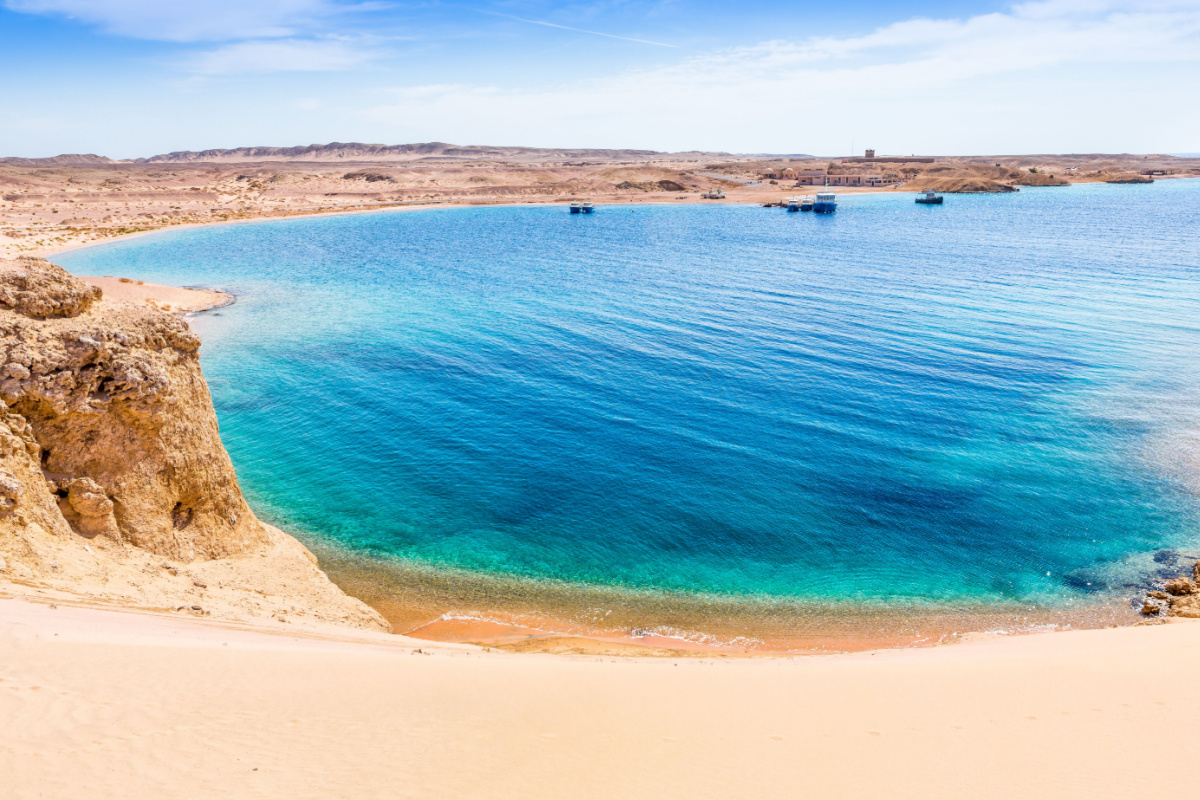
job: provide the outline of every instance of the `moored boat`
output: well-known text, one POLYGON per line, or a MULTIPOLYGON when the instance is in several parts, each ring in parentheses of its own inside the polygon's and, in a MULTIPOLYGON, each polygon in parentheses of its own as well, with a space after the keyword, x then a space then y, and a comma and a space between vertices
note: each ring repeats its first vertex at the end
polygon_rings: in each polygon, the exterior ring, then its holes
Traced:
POLYGON ((836 198, 834 192, 817 192, 812 210, 817 213, 831 213, 835 212, 837 208, 836 198))
POLYGON ((944 197, 931 191, 926 191, 923 195, 919 196, 914 201, 919 204, 942 204, 944 197))
POLYGON ((593 203, 589 202, 583 202, 581 208, 582 212, 586 214, 593 213, 594 209, 593 203))
POLYGON ((814 207, 814 198, 811 196, 807 196, 801 199, 800 206, 800 211, 812 211, 814 207))
POLYGON ((789 212, 795 212, 800 210, 801 199, 798 197, 787 198, 786 205, 786 210, 789 212))
POLYGON ((572 202, 569 207, 571 214, 577 214, 581 212, 582 206, 581 202, 572 202))

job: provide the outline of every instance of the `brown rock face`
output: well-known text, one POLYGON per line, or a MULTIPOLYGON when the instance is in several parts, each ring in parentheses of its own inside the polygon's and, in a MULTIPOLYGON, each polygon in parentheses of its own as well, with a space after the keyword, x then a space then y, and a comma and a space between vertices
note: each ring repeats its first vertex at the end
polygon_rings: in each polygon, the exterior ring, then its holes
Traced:
POLYGON ((0 306, 7 307, 20 314, 34 318, 65 317, 78 315, 89 309, 101 296, 100 290, 80 282, 64 270, 41 259, 23 258, 4 265, 4 281, 0 285, 0 306))
POLYGON ((231 463, 220 442, 215 417, 198 361, 199 341, 181 319, 130 304, 96 304, 101 292, 46 261, 26 259, 0 266, 0 300, 13 299, 10 310, 0 312, 0 399, 31 426, 41 469, 67 499, 65 518, 95 536, 102 529, 141 549, 185 561, 234 555, 265 543, 266 537, 242 498, 231 463), (112 514, 116 528, 80 520, 100 520, 112 514))
POLYGON ((1194 594, 1196 591, 1196 587, 1190 579, 1186 578, 1179 578, 1170 581, 1165 584, 1164 588, 1167 594, 1175 596, 1182 596, 1194 594))
POLYGON ((114 504, 96 482, 89 478, 60 481, 58 495, 65 491, 67 496, 59 501, 59 506, 70 526, 80 535, 90 538, 103 534, 117 540, 121 540, 121 533, 114 514, 114 504))
MULTIPOLYGON (((1200 580, 1195 581, 1185 577, 1172 580, 1166 584, 1165 589, 1171 595, 1169 601, 1168 616, 1191 618, 1200 618, 1200 580)), ((1193 565, 1193 576, 1200 579, 1200 560, 1193 565)))
POLYGON ((1171 617, 1200 618, 1200 560, 1193 565, 1192 573, 1195 580, 1183 576, 1166 582, 1163 591, 1148 591, 1144 600, 1141 614, 1148 616, 1158 616, 1162 614, 1171 617))
MULTIPOLYGON (((186 563, 283 552, 277 570, 288 571, 297 595, 309 594, 300 604, 326 602, 337 608, 325 617, 372 627, 385 626, 377 615, 330 584, 299 543, 260 524, 243 499, 231 461, 221 443, 215 414, 198 359, 199 341, 183 320, 148 307, 102 298, 102 292, 43 259, 0 260, 0 502, 0 550, 9 574, 34 579, 120 567, 91 564, 97 548, 129 566, 131 559, 156 557, 186 563)), ((217 570, 236 584, 238 570, 217 570)))

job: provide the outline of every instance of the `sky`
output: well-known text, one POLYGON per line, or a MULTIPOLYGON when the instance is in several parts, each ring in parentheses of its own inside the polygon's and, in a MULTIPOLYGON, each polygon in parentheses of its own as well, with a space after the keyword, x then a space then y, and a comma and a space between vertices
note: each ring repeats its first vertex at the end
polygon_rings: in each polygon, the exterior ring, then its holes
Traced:
POLYGON ((291 146, 335 141, 391 144, 430 141, 475 144, 851 155, 870 147, 882 154, 987 154, 1200 151, 1200 0, 1031 0, 1016 3, 927 0, 803 0, 723 2, 676 0, 608 0, 568 3, 533 0, 219 0, 0 0, 0 155, 33 157, 87 152, 125 159, 173 151, 257 145, 291 146))

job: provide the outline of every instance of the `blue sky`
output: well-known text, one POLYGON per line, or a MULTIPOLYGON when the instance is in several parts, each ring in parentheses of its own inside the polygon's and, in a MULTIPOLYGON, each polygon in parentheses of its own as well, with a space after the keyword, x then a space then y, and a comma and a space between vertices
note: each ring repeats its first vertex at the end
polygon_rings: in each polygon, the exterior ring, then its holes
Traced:
POLYGON ((156 0, 0 0, 0 155, 36 156, 81 151, 127 158, 181 149, 349 141, 394 143, 437 140, 468 144, 686 149, 839 155, 872 147, 886 153, 1200 152, 1200 0, 1155 0, 1123 3, 1100 0, 1031 0, 1019 3, 877 2, 710 2, 615 0, 574 4, 520 0, 461 2, 366 0, 207 0, 203 3, 156 0))

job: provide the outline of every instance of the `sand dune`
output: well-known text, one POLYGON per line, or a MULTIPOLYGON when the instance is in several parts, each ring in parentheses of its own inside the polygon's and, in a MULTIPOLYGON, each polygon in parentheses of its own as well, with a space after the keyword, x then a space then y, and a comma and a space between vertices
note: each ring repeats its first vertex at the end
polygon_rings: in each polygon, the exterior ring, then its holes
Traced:
POLYGON ((369 633, 233 628, 197 620, 39 604, 0 599, 0 767, 6 799, 43 798, 433 798, 644 797, 1131 798, 1185 792, 1195 779, 1194 747, 1186 730, 1200 710, 1195 664, 1200 660, 1200 623, 1189 621, 1156 626, 975 640, 947 647, 787 659, 624 659, 506 654, 369 633))

